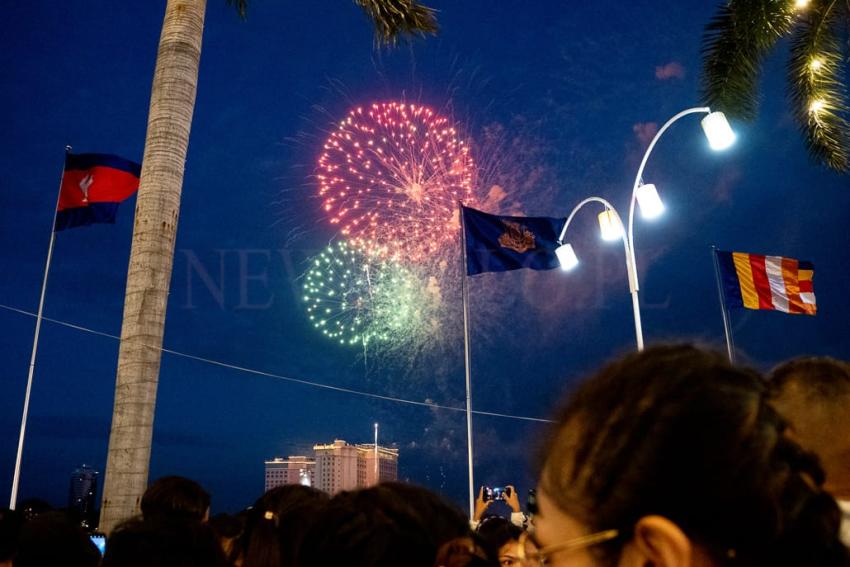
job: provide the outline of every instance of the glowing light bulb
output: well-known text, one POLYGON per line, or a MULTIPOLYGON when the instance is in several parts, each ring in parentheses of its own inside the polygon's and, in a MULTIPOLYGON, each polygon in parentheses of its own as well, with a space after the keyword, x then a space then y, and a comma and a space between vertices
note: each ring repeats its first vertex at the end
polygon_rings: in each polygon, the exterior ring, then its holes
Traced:
POLYGON ((646 219, 653 219, 658 217, 663 213, 665 208, 661 200, 654 184, 644 184, 639 186, 636 192, 636 198, 641 211, 642 217, 646 219))
POLYGON ((807 8, 810 2, 810 0, 795 0, 794 2, 794 6, 796 9, 801 10, 807 8))
POLYGON ((826 104, 823 99, 816 99, 811 102, 809 109, 810 113, 816 113, 820 111, 825 108, 826 104))
POLYGON ((556 253, 561 269, 565 271, 569 271, 575 268, 580 263, 570 243, 566 243, 556 248, 556 253))
POLYGON ((711 148, 716 151, 727 149, 735 142, 736 136, 723 112, 715 111, 710 113, 701 120, 702 127, 711 148))
POLYGON ((612 210, 607 209, 598 215, 598 221, 600 226, 601 238, 606 241, 614 241, 622 238, 624 233, 622 225, 617 216, 612 210))
POLYGON ((823 64, 822 60, 816 57, 811 60, 809 67, 810 66, 811 71, 818 71, 823 65, 823 64))

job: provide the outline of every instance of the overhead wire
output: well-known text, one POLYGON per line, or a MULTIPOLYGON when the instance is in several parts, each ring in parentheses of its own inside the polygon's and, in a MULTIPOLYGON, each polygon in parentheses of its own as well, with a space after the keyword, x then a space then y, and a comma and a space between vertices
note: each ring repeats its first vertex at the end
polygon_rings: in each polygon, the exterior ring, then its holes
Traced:
MULTIPOLYGON (((466 412, 465 408, 403 398, 370 392, 287 376, 195 355, 163 347, 157 347, 146 344, 147 348, 156 349, 166 354, 236 371, 327 390, 380 400, 441 410, 461 412, 466 412)), ((120 337, 115 335, 66 321, 42 316, 42 319, 47 322, 75 330, 106 338, 120 341, 120 337)), ((477 415, 543 423, 553 423, 552 420, 534 417, 509 414, 472 409, 471 413, 477 415)), ((35 318, 37 314, 26 310, 6 305, 0 304, 1 309, 35 318)))

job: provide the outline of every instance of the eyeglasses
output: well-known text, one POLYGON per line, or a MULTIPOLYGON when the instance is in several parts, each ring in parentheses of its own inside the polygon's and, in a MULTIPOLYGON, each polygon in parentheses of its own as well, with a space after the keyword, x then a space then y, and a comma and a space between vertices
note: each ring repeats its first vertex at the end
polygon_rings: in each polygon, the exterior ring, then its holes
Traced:
POLYGON ((525 567, 542 567, 550 564, 549 556, 557 552, 577 550, 606 542, 615 539, 619 534, 619 530, 607 530, 572 539, 564 542, 544 547, 537 545, 532 535, 528 532, 523 532, 520 536, 518 543, 518 557, 521 564, 525 567))

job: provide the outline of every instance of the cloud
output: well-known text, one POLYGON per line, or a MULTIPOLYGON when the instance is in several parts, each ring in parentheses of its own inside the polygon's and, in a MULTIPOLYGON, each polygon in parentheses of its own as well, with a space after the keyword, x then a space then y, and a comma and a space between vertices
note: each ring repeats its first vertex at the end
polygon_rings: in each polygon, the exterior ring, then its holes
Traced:
POLYGON ((681 79, 685 77, 685 69, 683 65, 676 61, 672 61, 661 66, 657 66, 655 70, 655 76, 658 80, 681 79))
POLYGON ((638 140, 643 146, 647 146, 658 131, 658 124, 655 122, 639 122, 634 124, 632 128, 638 140))

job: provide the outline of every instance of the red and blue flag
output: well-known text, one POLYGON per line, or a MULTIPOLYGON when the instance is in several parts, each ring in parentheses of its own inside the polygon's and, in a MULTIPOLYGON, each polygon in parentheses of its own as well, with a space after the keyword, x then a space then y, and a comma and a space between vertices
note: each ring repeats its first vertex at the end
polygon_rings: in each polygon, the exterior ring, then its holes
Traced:
POLYGON ((86 154, 70 154, 66 156, 65 170, 63 175, 56 218, 55 231, 98 223, 114 223, 119 204, 134 194, 138 189, 141 170, 141 165, 115 155, 90 153, 86 154))

